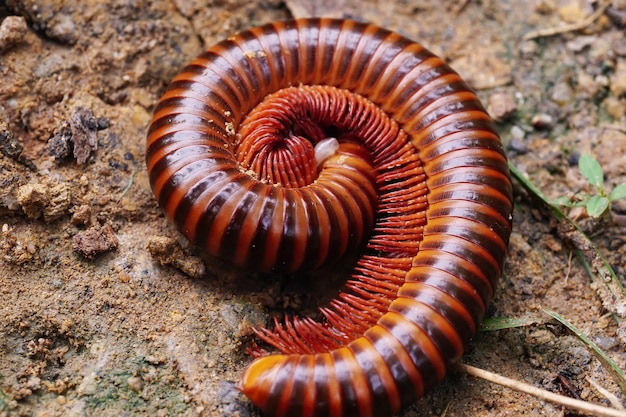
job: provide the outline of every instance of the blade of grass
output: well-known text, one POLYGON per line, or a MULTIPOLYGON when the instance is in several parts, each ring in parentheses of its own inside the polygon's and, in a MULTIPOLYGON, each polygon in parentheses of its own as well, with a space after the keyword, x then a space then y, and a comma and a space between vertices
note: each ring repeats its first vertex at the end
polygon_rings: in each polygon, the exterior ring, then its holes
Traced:
POLYGON ((481 332, 494 331, 511 328, 515 328, 528 326, 537 324, 541 324, 547 321, 540 317, 528 317, 524 318, 510 317, 492 317, 484 320, 481 324, 479 330, 481 332))
POLYGON ((557 206, 551 203, 549 199, 529 180, 518 170, 516 166, 509 161, 508 164, 509 169, 514 178, 518 180, 523 186, 533 194, 543 201, 547 206, 549 206, 558 219, 566 219, 567 217, 563 211, 557 206))
POLYGON ((624 395, 626 393, 626 376, 613 360, 609 357, 592 341, 579 329, 569 322, 563 317, 554 311, 543 309, 542 311, 563 325, 571 332, 582 341, 585 346, 592 352, 609 372, 624 395))

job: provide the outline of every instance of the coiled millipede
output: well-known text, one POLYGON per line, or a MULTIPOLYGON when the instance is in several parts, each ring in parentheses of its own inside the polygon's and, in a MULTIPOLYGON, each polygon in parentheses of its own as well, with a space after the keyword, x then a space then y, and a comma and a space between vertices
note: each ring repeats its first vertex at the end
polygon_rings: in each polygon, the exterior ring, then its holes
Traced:
POLYGON ((267 25, 239 33, 207 50, 176 75, 156 108, 148 134, 146 160, 153 192, 168 217, 189 240, 210 254, 247 268, 290 271, 326 265, 369 239, 345 292, 322 311, 322 323, 308 318, 290 320, 272 330, 260 329, 258 335, 283 353, 259 357, 245 371, 238 388, 268 416, 385 417, 398 412, 440 381, 474 335, 500 277, 511 229, 512 209, 511 182, 500 139, 477 97, 453 70, 422 46, 392 32, 370 25, 347 20, 304 19, 267 25))

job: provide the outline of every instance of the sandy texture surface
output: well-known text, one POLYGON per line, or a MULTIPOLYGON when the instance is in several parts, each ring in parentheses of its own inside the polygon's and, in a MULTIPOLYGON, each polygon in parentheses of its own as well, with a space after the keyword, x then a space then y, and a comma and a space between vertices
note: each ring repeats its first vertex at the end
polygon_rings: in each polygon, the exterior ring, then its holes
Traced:
MULTIPOLYGON (((151 194, 144 163, 145 134, 154 105, 173 75, 204 48, 238 30, 293 15, 281 0, 99 1, 8 0, 0 5, 0 276, 0 416, 197 416, 256 416, 260 415, 233 387, 249 358, 252 325, 268 323, 273 314, 311 313, 327 293, 303 277, 265 277, 238 273, 215 261, 202 262, 166 221, 151 194)), ((580 152, 592 152, 603 165, 608 189, 626 180, 626 42, 624 38, 624 2, 619 3, 585 30, 525 42, 522 37, 533 30, 580 21, 594 12, 594 1, 579 0, 490 1, 350 0, 331 2, 333 15, 366 20, 388 27, 422 43, 443 57, 471 83, 496 117, 511 161, 551 198, 589 190, 575 166, 580 152)), ((558 237, 556 221, 522 190, 517 190, 514 234, 504 277, 489 313, 493 316, 543 318, 541 307, 557 311, 595 340, 624 369, 626 361, 625 334, 602 301, 568 243, 558 237)), ((549 390, 607 404, 590 379, 624 399, 602 364, 560 325, 551 323, 480 333, 463 361, 549 390)), ((463 375, 451 375, 441 386, 401 415, 405 416, 570 416, 560 408, 463 375)), ((607 220, 580 220, 623 281, 625 277, 625 204, 616 204, 607 220)), ((304 13, 300 4, 290 1, 293 13, 304 13)))

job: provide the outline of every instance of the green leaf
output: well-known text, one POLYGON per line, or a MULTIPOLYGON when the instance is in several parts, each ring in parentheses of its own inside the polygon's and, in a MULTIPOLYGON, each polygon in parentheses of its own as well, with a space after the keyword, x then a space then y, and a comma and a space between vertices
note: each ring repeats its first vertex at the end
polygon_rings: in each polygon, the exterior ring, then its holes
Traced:
POLYGON ((621 199, 626 197, 626 183, 621 183, 623 184, 620 184, 612 190, 608 197, 611 202, 621 199))
POLYGON ((579 161, 579 169, 582 174, 588 181, 592 185, 599 190, 602 190, 604 187, 604 178, 602 169, 599 163, 592 155, 588 154, 581 154, 579 161))
POLYGON ((607 197, 597 196, 593 196, 587 201, 586 206, 587 213, 592 217, 597 218, 601 216, 607 209, 609 205, 609 200, 607 197))

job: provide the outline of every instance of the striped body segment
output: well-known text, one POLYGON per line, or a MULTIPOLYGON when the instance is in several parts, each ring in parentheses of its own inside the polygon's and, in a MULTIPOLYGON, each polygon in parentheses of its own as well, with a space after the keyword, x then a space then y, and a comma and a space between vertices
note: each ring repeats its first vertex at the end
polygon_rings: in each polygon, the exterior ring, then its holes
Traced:
POLYGON ((301 317, 257 333, 283 353, 259 357, 245 371, 239 387, 267 416, 382 417, 396 414, 441 380, 475 334, 501 274, 511 229, 512 209, 511 183, 501 142, 479 100, 455 72, 421 45, 379 27, 347 20, 303 19, 270 24, 239 33, 207 50, 176 76, 157 106, 148 134, 146 158, 152 189, 168 217, 189 240, 207 252, 242 267, 268 271, 292 271, 329 264, 368 241, 345 292, 323 309, 324 322, 301 317), (315 160, 315 146, 330 136, 338 138, 338 149, 322 161, 315 160))

